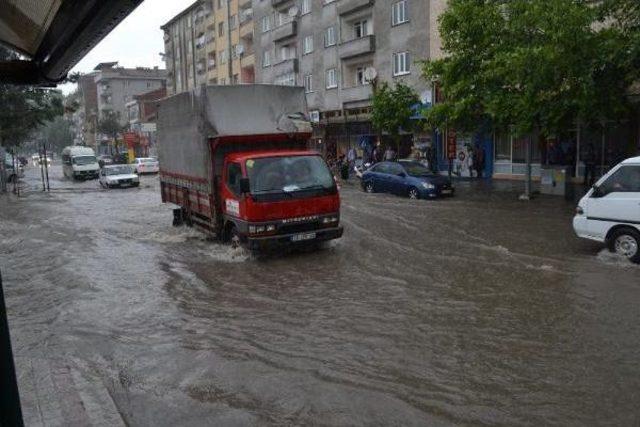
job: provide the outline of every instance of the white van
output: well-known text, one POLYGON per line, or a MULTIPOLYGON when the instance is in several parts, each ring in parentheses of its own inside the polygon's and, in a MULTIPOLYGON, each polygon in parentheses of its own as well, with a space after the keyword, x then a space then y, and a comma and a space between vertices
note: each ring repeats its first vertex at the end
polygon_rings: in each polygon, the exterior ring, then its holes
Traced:
POLYGON ((615 167, 598 181, 594 186, 580 201, 573 222, 574 230, 579 237, 606 243, 610 250, 624 256, 636 263, 640 263, 640 156, 626 160, 615 167))
POLYGON ((99 165, 94 150, 88 147, 80 146, 71 146, 65 148, 62 152, 62 163, 64 176, 73 179, 97 179, 99 172, 99 165))

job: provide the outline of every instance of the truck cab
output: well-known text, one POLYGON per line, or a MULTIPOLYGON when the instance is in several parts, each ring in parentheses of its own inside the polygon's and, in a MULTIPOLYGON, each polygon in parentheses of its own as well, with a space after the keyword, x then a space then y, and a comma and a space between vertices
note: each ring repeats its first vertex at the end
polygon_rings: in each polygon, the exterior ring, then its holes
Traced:
POLYGON ((340 224, 340 200, 336 182, 323 158, 316 152, 291 150, 289 151, 254 151, 229 154, 225 159, 220 191, 224 221, 225 238, 235 244, 245 244, 251 249, 262 249, 273 246, 305 242, 319 242, 341 237, 343 230, 340 224))

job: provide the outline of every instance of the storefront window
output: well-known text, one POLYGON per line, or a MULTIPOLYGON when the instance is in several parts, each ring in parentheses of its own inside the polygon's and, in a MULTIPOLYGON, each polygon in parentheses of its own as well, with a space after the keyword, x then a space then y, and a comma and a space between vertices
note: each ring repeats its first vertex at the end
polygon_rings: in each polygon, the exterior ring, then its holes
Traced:
MULTIPOLYGON (((526 137, 513 138, 513 163, 526 163, 526 152, 528 144, 529 138, 528 136, 526 137)), ((540 163, 541 159, 541 152, 539 144, 538 145, 533 139, 531 142, 532 146, 531 151, 531 163, 540 163)))

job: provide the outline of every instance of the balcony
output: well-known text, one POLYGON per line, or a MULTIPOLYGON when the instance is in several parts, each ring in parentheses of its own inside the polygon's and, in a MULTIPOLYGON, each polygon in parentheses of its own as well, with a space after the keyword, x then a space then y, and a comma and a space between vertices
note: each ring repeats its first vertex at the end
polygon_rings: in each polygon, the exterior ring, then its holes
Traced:
POLYGON ((337 12, 340 16, 348 14, 373 6, 375 0, 341 0, 337 7, 337 12))
POLYGON ((350 103, 357 102, 366 101, 370 100, 373 94, 372 87, 371 85, 361 85, 352 87, 343 88, 341 92, 340 97, 343 103, 350 103))
POLYGON ((290 0, 271 0, 271 3, 273 7, 278 7, 286 3, 292 1, 290 0))
POLYGON ((282 61, 278 63, 273 66, 274 74, 277 76, 292 73, 298 73, 298 59, 293 58, 282 61))
POLYGON ((240 38, 245 39, 253 39, 254 37, 254 26, 252 25, 252 21, 246 21, 245 23, 241 24, 240 29, 240 38))
POLYGON ((273 30, 273 42, 277 42, 284 39, 295 36, 297 33, 297 21, 292 21, 281 25, 273 30))
POLYGON ((339 57, 343 60, 375 52, 375 35, 371 35, 365 37, 354 39, 350 41, 342 43, 339 47, 339 57))

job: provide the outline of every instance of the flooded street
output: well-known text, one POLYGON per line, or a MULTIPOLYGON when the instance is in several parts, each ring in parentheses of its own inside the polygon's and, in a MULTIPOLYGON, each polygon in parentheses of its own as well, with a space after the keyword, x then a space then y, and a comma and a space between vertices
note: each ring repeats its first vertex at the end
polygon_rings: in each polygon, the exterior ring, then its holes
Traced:
POLYGON ((614 258, 598 245, 576 239, 570 226, 574 205, 549 196, 527 203, 516 201, 517 194, 462 182, 456 198, 436 201, 415 201, 382 194, 366 194, 349 184, 342 191, 343 238, 318 252, 259 258, 248 257, 187 228, 173 228, 171 208, 161 203, 157 176, 145 176, 139 189, 101 190, 97 181, 76 183, 62 179, 60 166, 52 167, 52 194, 38 192, 39 171, 28 168, 23 197, 0 196, 0 259, 26 424, 31 425, 65 425, 72 417, 82 425, 404 425, 638 425, 640 421, 640 268, 614 258), (61 403, 52 397, 66 394, 61 403))

